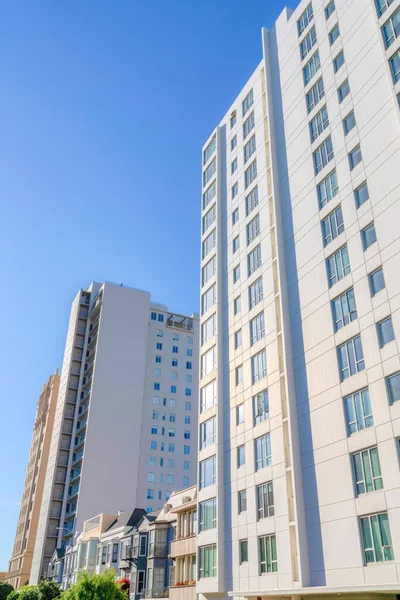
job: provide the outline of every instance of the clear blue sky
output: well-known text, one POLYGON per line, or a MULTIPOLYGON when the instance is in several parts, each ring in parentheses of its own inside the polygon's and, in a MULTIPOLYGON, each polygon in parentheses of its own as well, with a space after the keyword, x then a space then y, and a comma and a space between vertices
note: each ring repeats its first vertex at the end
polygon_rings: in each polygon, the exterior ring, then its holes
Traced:
POLYGON ((0 297, 0 378, 2 383, 0 406, 0 570, 5 570, 12 548, 37 398, 45 379, 61 362, 70 304, 77 290, 94 280, 108 280, 152 291, 152 299, 167 303, 173 311, 188 313, 198 310, 201 147, 261 58, 261 26, 271 26, 286 3, 282 0, 255 0, 247 4, 240 0, 111 0, 3 0, 0 23, 0 206, 0 246, 2 289, 0 297))

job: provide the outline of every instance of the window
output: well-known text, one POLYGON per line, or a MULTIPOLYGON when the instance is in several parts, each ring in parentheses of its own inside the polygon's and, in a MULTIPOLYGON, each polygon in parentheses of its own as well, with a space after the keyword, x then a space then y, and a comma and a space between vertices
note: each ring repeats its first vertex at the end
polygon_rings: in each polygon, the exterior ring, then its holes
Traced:
POLYGON ((333 61, 334 71, 336 73, 337 73, 344 63, 344 54, 342 50, 333 61))
POLYGON ((348 431, 350 435, 356 432, 372 426, 374 424, 368 387, 362 390, 344 398, 345 409, 348 431))
POLYGON ((154 490, 152 489, 148 489, 147 492, 147 499, 154 499, 154 490))
POLYGON ((185 461, 183 462, 184 470, 190 470, 190 463, 189 461, 185 461))
POLYGON ((235 332, 234 337, 234 343, 235 349, 242 345, 242 330, 238 330, 240 331, 235 332))
POLYGON ((390 64, 394 83, 397 83, 400 79, 400 50, 398 50, 394 56, 390 59, 390 64))
POLYGON ((231 174, 234 174, 238 167, 238 162, 236 157, 231 163, 231 174))
POLYGON ((184 488, 189 487, 190 479, 188 476, 183 476, 182 479, 183 486, 184 488))
POLYGON ((231 140, 231 150, 232 152, 235 148, 237 144, 237 136, 235 135, 231 140))
POLYGON ((184 454, 189 455, 190 453, 190 446, 186 445, 184 445, 184 454))
POLYGON ((253 89, 251 89, 245 98, 242 103, 242 116, 244 116, 253 104, 254 100, 253 93, 253 89))
POLYGON ((158 320, 159 322, 163 322, 164 320, 164 315, 160 314, 158 314, 158 320))
POLYGON ((157 448, 157 442, 155 441, 151 441, 150 444, 150 449, 152 450, 156 450, 157 448))
POLYGON ((338 193, 339 189, 337 179, 336 171, 332 171, 318 186, 317 191, 320 208, 322 208, 338 193))
POLYGON ((245 445, 242 445, 237 448, 237 466, 238 468, 244 465, 245 465, 245 445))
POLYGON ((380 268, 375 271, 369 275, 371 292, 371 295, 374 296, 380 291, 385 288, 385 284, 383 270, 381 266, 380 268))
POLYGON ((250 333, 251 345, 252 345, 264 337, 265 333, 264 312, 262 312, 259 314, 250 321, 250 333))
POLYGON ((306 96, 306 100, 308 113, 310 113, 313 109, 320 101, 325 95, 324 89, 324 85, 321 77, 318 82, 310 89, 306 96))
POLYGON ((153 483, 155 482, 155 474, 151 472, 149 472, 148 475, 148 482, 153 483))
POLYGON ((259 244, 254 250, 249 253, 247 258, 248 266, 248 276, 252 275, 261 265, 261 247, 259 244))
POLYGON ((363 543, 365 562, 367 563, 380 562, 394 560, 394 556, 387 512, 377 514, 360 518, 363 543))
POLYGON ((157 435, 158 433, 158 428, 154 426, 152 426, 151 429, 151 434, 153 435, 157 435))
POLYGON ((202 219, 202 233, 204 234, 214 222, 216 218, 216 205, 214 204, 213 206, 206 214, 202 219))
POLYGON ((155 362, 157 363, 161 363, 162 361, 162 357, 160 355, 156 355, 156 357, 155 362))
POLYGON ((239 236, 237 236, 233 239, 232 248, 233 254, 236 253, 239 249, 239 236))
POLYGON ((349 154, 349 158, 350 170, 352 170, 362 161, 362 157, 361 150, 360 146, 358 146, 352 150, 349 154))
POLYGON ((241 365, 235 369, 235 380, 236 386, 242 383, 243 381, 243 366, 241 365))
POLYGON ((173 479, 174 481, 173 475, 169 474, 167 474, 166 477, 166 484, 173 484, 173 479))
POLYGON ((304 85, 308 84, 320 69, 320 63, 319 52, 317 51, 311 58, 308 62, 303 69, 304 85))
POLYGON ((391 316, 378 323, 377 327, 380 346, 382 348, 387 344, 395 339, 392 321, 391 316))
POLYGON ((327 6, 325 9, 325 14, 326 20, 328 20, 335 10, 335 5, 334 0, 332 0, 327 6))
POLYGON ((203 210, 206 208, 215 196, 216 194, 216 182, 214 181, 208 189, 204 192, 203 197, 203 210))
POLYGON ((242 512, 246 512, 247 508, 247 495, 246 490, 240 490, 240 492, 238 492, 238 510, 239 516, 242 512))
POLYGON ((239 552, 240 564, 247 563, 248 561, 248 541, 247 539, 245 540, 240 540, 239 543, 239 552))
POLYGON ((188 361, 186 361, 186 369, 191 370, 192 368, 192 362, 188 361))
MULTIPOLYGON (((178 346, 174 345, 172 347, 172 352, 176 354, 177 354, 179 350, 178 346)), ((177 337, 176 336, 175 338, 175 333, 173 339, 176 340, 180 339, 177 337)))
POLYGON ((175 452, 175 444, 171 443, 169 443, 168 446, 168 452, 172 453, 175 452))
POLYGON ((359 335, 338 347, 338 354, 340 373, 342 381, 351 376, 365 369, 365 365, 361 341, 361 337, 359 335))
POLYGON ((216 380, 214 380, 200 390, 200 412, 203 412, 212 406, 216 404, 216 380))
POLYGON ((326 246, 334 239, 344 231, 344 227, 342 210, 340 205, 321 222, 324 244, 326 246))
POLYGON ((214 175, 216 171, 216 159, 214 158, 213 160, 203 173, 203 186, 206 186, 207 184, 211 179, 214 175))
POLYGON ((330 31, 329 35, 329 39, 330 45, 334 45, 333 44, 338 38, 340 34, 339 28, 338 24, 334 26, 334 28, 330 31))
POLYGON ((238 425, 244 422, 244 404, 242 403, 236 407, 236 424, 238 425))
POLYGON ((356 489, 358 495, 369 492, 379 490, 383 488, 383 483, 379 457, 378 448, 374 447, 352 455, 353 468, 355 481, 356 489))
POLYGON ((230 127, 233 128, 236 124, 236 111, 233 111, 230 117, 230 127))
POLYGON ((156 349, 158 350, 162 350, 162 343, 157 342, 159 343, 156 344, 156 349))
POLYGON ((216 503, 216 498, 212 498, 212 499, 199 503, 199 532, 204 531, 216 528, 216 514, 217 510, 216 503))
POLYGON ((344 131, 345 135, 346 135, 355 127, 356 123, 354 111, 352 111, 343 121, 344 131))
POLYGON ((340 103, 345 99, 350 92, 350 89, 348 80, 346 80, 339 88, 338 90, 339 102, 340 103))
POLYGON ((355 199, 357 208, 358 208, 365 202, 369 199, 368 187, 366 182, 365 181, 362 185, 357 188, 354 192, 355 199))
POLYGON ((245 185, 245 189, 247 189, 255 179, 257 175, 257 164, 255 159, 245 171, 244 173, 245 185))
POLYGON ((206 487, 216 483, 216 455, 210 458, 203 461, 200 461, 199 466, 199 484, 201 490, 206 487))
POLYGON ((327 269, 328 273, 329 287, 331 287, 340 280, 344 277, 350 273, 350 266, 348 252, 346 244, 327 260, 327 269))
POLYGON ((268 390, 265 390, 253 396, 254 420, 255 424, 258 424, 268 419, 269 417, 269 405, 268 390))
POLYGON ((251 356, 252 376, 252 382, 253 384, 265 377, 267 374, 267 370, 266 353, 265 349, 257 354, 252 357, 251 356))
POLYGON ((269 433, 255 440, 255 455, 256 471, 267 466, 271 465, 272 459, 271 452, 271 448, 270 435, 269 433))
POLYGON ((169 416, 169 422, 176 422, 176 415, 172 413, 169 416))
POLYGON ((184 433, 184 439, 189 439, 191 438, 191 434, 189 430, 185 430, 184 433))
POLYGON ((107 546, 103 546, 102 549, 102 564, 106 564, 107 558, 107 546))
POLYGON ((234 315, 237 315, 241 310, 241 298, 239 295, 238 297, 234 299, 233 307, 234 309, 234 315))
POLYGON ((159 416, 159 415, 158 411, 152 411, 152 417, 154 420, 158 420, 159 416))
POLYGON ((335 331, 337 331, 351 322, 357 318, 357 312, 355 300, 354 291, 352 287, 351 289, 332 301, 332 308, 335 331))
POLYGON ((154 370, 154 376, 157 377, 161 377, 161 370, 157 368, 157 369, 154 370))
POLYGON ((174 461, 174 459, 168 459, 167 464, 167 468, 173 469, 175 464, 174 461))
POLYGON ((170 428, 169 431, 168 436, 171 437, 175 437, 175 430, 174 428, 170 428))
POLYGON ((202 259, 203 259, 212 251, 216 244, 216 229, 214 229, 205 239, 202 243, 202 259))
POLYGON ((156 457, 154 456, 150 456, 149 459, 149 466, 156 466, 156 457))
POLYGON ((315 174, 317 174, 333 159, 334 155, 332 144, 331 137, 328 137, 317 149, 313 154, 314 160, 315 174))
POLYGON ((216 544, 208 546, 199 547, 199 579, 214 577, 216 577, 217 573, 217 565, 216 548, 216 544))
POLYGON ((176 408, 176 400, 174 399, 170 399, 170 407, 172 408, 176 408))
POLYGON ((376 5, 379 18, 386 10, 392 4, 393 0, 376 0, 376 5))
POLYGON ((202 269, 202 286, 203 286, 208 283, 209 280, 215 275, 216 271, 216 257, 214 256, 202 269))
POLYGON ((177 391, 177 387, 175 385, 171 385, 170 391, 172 392, 170 393, 176 393, 177 391))
POLYGON ((366 250, 377 241, 376 233, 375 230, 374 223, 371 223, 371 224, 363 229, 361 233, 362 237, 364 251, 366 250))
POLYGON ((201 376, 204 377, 210 373, 215 369, 216 363, 216 350, 214 345, 211 349, 206 352, 201 356, 201 376))
POLYGON ((244 163, 246 163, 255 152, 256 150, 256 140, 255 135, 253 135, 244 147, 244 163))
POLYGON ((203 315, 205 314, 215 305, 216 301, 216 284, 214 284, 202 295, 201 300, 201 314, 203 315))
POLYGON ((237 265, 233 270, 233 282, 234 284, 238 282, 240 279, 240 265, 237 265))
POLYGON ((277 563, 276 538, 275 535, 267 535, 259 538, 260 555, 260 574, 263 574, 273 572, 277 572, 278 568, 277 563))
POLYGON ((329 120, 328 116, 327 107, 325 106, 315 117, 310 123, 310 131, 311 141, 314 142, 323 131, 327 128, 329 124, 329 120))
POLYGON ((208 145, 205 149, 203 153, 203 164, 206 164, 211 157, 215 151, 216 147, 216 136, 214 136, 208 145))
POLYGON ((308 54, 311 50, 315 44, 317 40, 316 34, 315 27, 312 27, 312 28, 309 33, 308 33, 300 44, 300 48, 301 60, 303 60, 308 54))
POLYGON ((235 185, 234 183, 231 190, 232 198, 233 199, 237 196, 238 192, 238 184, 236 181, 235 185))
POLYGON ((216 330, 216 315, 214 314, 213 316, 209 318, 206 322, 202 324, 201 329, 201 341, 202 345, 203 345, 208 342, 215 336, 216 330))
POLYGON ((301 35, 305 30, 313 19, 313 13, 312 4, 310 3, 300 17, 297 23, 298 27, 298 35, 301 36, 301 35))
POLYGON ((260 278, 254 282, 250 287, 249 285, 249 308, 251 309, 257 305, 263 298, 263 289, 262 278, 260 278))
POLYGON ((216 418, 212 416, 212 418, 200 424, 200 450, 216 442, 216 418))
POLYGON ((268 518, 266 517, 274 516, 274 507, 273 484, 271 480, 270 482, 257 486, 256 490, 258 519, 268 518))
POLYGON ((246 228, 247 234, 247 245, 249 245, 260 233, 260 222, 259 215, 256 215, 249 223, 246 228))
POLYGON ((245 203, 246 201, 246 215, 247 217, 258 204, 259 199, 258 196, 258 188, 256 185, 247 197, 246 195, 245 203))
POLYGON ((243 139, 244 139, 248 136, 250 132, 254 127, 255 122, 254 119, 254 111, 253 111, 243 124, 243 139))
POLYGON ((152 320, 156 321, 157 319, 157 313, 155 312, 151 312, 151 320, 152 320))
POLYGON ((156 333, 157 337, 163 337, 163 331, 158 329, 156 333))
POLYGON ((390 405, 400 400, 400 372, 386 378, 386 380, 390 405))
POLYGON ((189 348, 187 348, 186 353, 187 356, 192 357, 193 355, 193 350, 189 348))
POLYGON ((187 426, 188 425, 191 423, 191 417, 187 416, 185 416, 184 418, 184 422, 187 426))
POLYGON ((232 225, 235 225, 239 220, 239 210, 237 207, 232 213, 232 225))

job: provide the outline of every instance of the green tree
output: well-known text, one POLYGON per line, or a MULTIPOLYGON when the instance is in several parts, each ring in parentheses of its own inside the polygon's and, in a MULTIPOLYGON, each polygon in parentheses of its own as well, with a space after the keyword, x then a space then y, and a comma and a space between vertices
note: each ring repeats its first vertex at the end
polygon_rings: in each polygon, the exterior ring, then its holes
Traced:
POLYGON ((6 600, 6 599, 14 589, 11 585, 5 582, 0 582, 0 600, 6 600))
POLYGON ((61 591, 58 584, 54 582, 44 580, 37 585, 29 586, 25 586, 13 591, 7 599, 8 600, 53 600, 61 596, 61 591))
POLYGON ((115 579, 115 575, 113 571, 107 571, 102 574, 89 573, 85 572, 82 574, 77 583, 68 590, 63 593, 62 600, 127 600, 127 593, 121 589, 121 584, 117 583, 115 579))

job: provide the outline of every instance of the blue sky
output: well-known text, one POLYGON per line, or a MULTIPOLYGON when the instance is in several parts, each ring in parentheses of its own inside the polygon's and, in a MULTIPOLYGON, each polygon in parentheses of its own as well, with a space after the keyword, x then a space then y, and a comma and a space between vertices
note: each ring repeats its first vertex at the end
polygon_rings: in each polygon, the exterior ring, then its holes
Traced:
POLYGON ((70 303, 77 290, 94 280, 108 280, 152 291, 153 300, 164 302, 175 312, 190 313, 198 310, 201 159, 201 146, 261 59, 261 26, 271 26, 286 4, 281 0, 254 0, 249 5, 238 0, 68 0, 26 2, 22 0, 4 0, 0 22, 0 206, 0 244, 2 291, 0 298, 0 377, 3 385, 0 406, 0 570, 6 570, 13 543, 37 398, 45 379, 61 364, 70 303))

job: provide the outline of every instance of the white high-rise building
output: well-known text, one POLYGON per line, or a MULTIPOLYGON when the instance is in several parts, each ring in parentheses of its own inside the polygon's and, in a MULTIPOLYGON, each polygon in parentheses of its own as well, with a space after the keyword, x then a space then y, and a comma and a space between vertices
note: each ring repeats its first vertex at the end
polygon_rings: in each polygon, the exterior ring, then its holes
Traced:
POLYGON ((262 29, 262 60, 203 148, 199 475, 198 593, 203 597, 277 598, 390 595, 400 590, 400 357, 400 4, 400 0, 303 0, 295 11, 285 9, 271 30, 262 29))
POLYGON ((196 475, 198 370, 198 315, 182 316, 169 312, 166 306, 152 302, 147 292, 108 283, 92 283, 87 290, 80 290, 72 304, 52 437, 32 565, 30 583, 40 580, 56 547, 61 549, 71 543, 82 530, 83 522, 94 514, 131 510, 135 507, 154 510, 162 507, 173 491, 194 484, 196 475))

